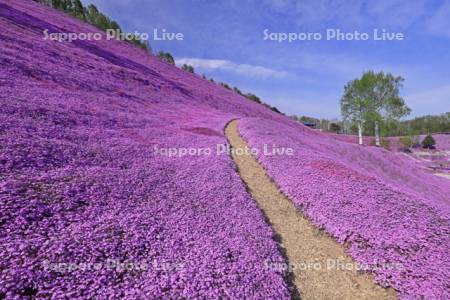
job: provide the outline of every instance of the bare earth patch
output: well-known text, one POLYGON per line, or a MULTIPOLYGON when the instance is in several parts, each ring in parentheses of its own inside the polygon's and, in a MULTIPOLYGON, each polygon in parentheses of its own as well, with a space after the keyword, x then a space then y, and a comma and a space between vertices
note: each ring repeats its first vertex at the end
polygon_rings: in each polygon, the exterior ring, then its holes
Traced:
MULTIPOLYGON (((374 283, 370 275, 366 273, 358 273, 355 262, 345 254, 344 248, 330 237, 316 228, 307 220, 303 216, 289 199, 284 196, 278 189, 276 185, 266 174, 265 170, 257 161, 255 157, 249 154, 239 154, 239 152, 248 153, 245 151, 232 151, 232 157, 237 165, 239 174, 248 187, 251 194, 267 218, 280 240, 280 245, 292 270, 293 282, 300 293, 301 299, 396 299, 396 292, 392 289, 385 289, 374 283)), ((238 130, 238 120, 229 123, 225 131, 227 137, 231 145, 235 150, 248 148, 247 144, 240 136, 238 130)))

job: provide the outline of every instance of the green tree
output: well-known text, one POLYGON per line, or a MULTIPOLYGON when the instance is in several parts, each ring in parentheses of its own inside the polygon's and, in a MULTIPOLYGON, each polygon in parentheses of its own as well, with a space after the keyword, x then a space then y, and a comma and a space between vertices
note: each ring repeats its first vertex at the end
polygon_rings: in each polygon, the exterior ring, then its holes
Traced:
POLYGON ((220 82, 220 85, 225 88, 229 90, 233 89, 226 83, 220 82))
POLYGON ((65 5, 62 0, 51 0, 51 4, 54 8, 59 9, 63 10, 61 9, 63 9, 65 5))
POLYGON ((321 122, 319 119, 307 116, 302 116, 298 119, 302 122, 311 123, 313 123, 317 125, 321 122))
POLYGON ((160 59, 170 64, 175 65, 175 61, 173 57, 170 53, 162 51, 159 51, 157 55, 160 59))
POLYGON ((76 17, 80 19, 85 20, 85 17, 84 8, 80 0, 72 0, 72 14, 76 17))
POLYGON ((406 150, 410 149, 413 145, 413 139, 409 136, 403 136, 399 138, 399 141, 402 147, 402 150, 406 150))
POLYGON ((90 4, 86 9, 85 16, 86 14, 86 19, 88 23, 93 25, 96 26, 98 17, 99 17, 99 12, 96 6, 92 4, 90 4))
POLYGON ((110 22, 110 29, 114 30, 115 34, 116 32, 118 33, 122 33, 122 29, 121 28, 117 22, 113 20, 113 21, 110 22))
POLYGON ((233 92, 234 90, 237 94, 242 95, 243 95, 243 94, 239 88, 235 87, 233 87, 233 92))
POLYGON ((425 148, 430 149, 434 149, 435 147, 436 142, 435 141, 431 134, 428 134, 424 139, 422 142, 422 147, 425 148))
POLYGON ((96 22, 94 25, 104 31, 111 28, 111 22, 109 18, 105 15, 102 13, 100 13, 97 15, 96 22))
POLYGON ((376 78, 375 85, 373 91, 373 97, 371 102, 375 104, 373 109, 375 112, 375 134, 378 146, 379 146, 380 132, 379 125, 382 121, 391 122, 395 122, 402 117, 407 115, 412 111, 406 104, 403 98, 399 96, 400 89, 403 85, 404 79, 399 76, 395 77, 389 73, 380 72, 375 74, 376 78))
POLYGON ((244 96, 247 98, 248 98, 248 99, 261 104, 262 103, 261 99, 257 96, 251 93, 248 93, 244 96))
POLYGON ((368 71, 363 74, 361 78, 350 81, 344 88, 344 95, 341 100, 341 113, 345 120, 349 119, 357 123, 359 139, 359 143, 362 144, 362 139, 363 125, 370 122, 374 124, 375 144, 380 147, 380 124, 385 121, 394 121, 410 113, 411 110, 406 105, 404 100, 398 94, 404 80, 402 77, 395 77, 389 73, 368 71))
POLYGON ((406 105, 404 100, 398 94, 404 80, 401 76, 395 77, 390 73, 367 71, 369 72, 364 73, 362 79, 366 80, 367 84, 366 88, 367 88, 366 94, 368 102, 367 120, 373 122, 374 126, 375 140, 375 145, 380 146, 380 125, 385 124, 388 126, 395 123, 400 118, 410 113, 411 110, 406 105))
POLYGON ((331 123, 330 126, 330 131, 332 132, 339 133, 341 129, 341 126, 339 124, 335 123, 331 123))
POLYGON ((362 134, 365 121, 367 117, 368 109, 368 101, 366 93, 367 89, 367 83, 360 79, 354 79, 346 84, 344 88, 344 94, 340 100, 341 112, 344 120, 349 120, 353 123, 355 123, 358 129, 359 143, 361 146, 363 143, 362 134))

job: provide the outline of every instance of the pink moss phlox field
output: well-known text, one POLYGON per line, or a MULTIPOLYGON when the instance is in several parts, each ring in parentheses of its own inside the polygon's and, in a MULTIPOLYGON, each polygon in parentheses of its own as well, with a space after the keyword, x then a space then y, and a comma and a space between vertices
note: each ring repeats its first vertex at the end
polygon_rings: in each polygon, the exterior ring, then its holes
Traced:
POLYGON ((247 193, 228 155, 169 157, 154 151, 155 147, 171 147, 216 148, 217 144, 227 143, 223 130, 227 122, 236 117, 252 115, 280 118, 270 111, 233 93, 165 63, 128 44, 115 41, 81 41, 73 43, 44 40, 43 29, 57 32, 94 32, 98 30, 64 14, 30 1, 0 1, 0 298, 107 299, 179 299, 184 298, 289 299, 290 293, 281 271, 265 267, 266 262, 282 263, 283 259, 273 238, 273 232, 256 205, 247 193))
MULTIPOLYGON (((437 150, 450 151, 450 134, 432 134, 432 135, 436 142, 436 146, 437 150)), ((351 143, 358 143, 358 136, 356 135, 339 134, 333 133, 326 133, 331 137, 340 141, 351 143)), ((394 151, 398 151, 402 146, 399 140, 399 137, 383 137, 389 140, 389 149, 394 151)), ((363 145, 370 145, 374 142, 374 137, 363 136, 363 145)), ((420 135, 418 136, 420 143, 425 137, 425 135, 420 135)))
POLYGON ((167 64, 126 43, 108 40, 63 42, 44 40, 43 29, 52 32, 100 32, 94 28, 64 14, 33 2, 20 0, 8 1, 0 0, 0 225, 0 298, 106 299, 123 297, 129 299, 158 298, 185 298, 288 299, 290 295, 283 273, 266 267, 266 262, 283 262, 271 229, 246 191, 228 155, 168 157, 155 152, 154 148, 216 148, 217 144, 227 144, 222 130, 231 119, 241 119, 240 131, 253 147, 262 148, 264 143, 294 148, 293 157, 260 156, 259 160, 281 188, 313 222, 349 247, 348 252, 359 262, 372 264, 399 263, 402 269, 379 269, 374 272, 377 282, 395 287, 403 298, 449 299, 449 181, 431 175, 416 167, 407 156, 371 147, 361 147, 332 139, 326 135, 314 132, 234 93, 167 64))
MULTIPOLYGON (((436 142, 436 149, 423 149, 421 146, 409 149, 405 154, 404 147, 400 141, 399 137, 391 137, 383 138, 389 140, 389 150, 395 152, 404 152, 403 155, 410 158, 414 162, 416 166, 421 168, 430 173, 439 173, 450 174, 450 134, 432 134, 436 142)), ((327 133, 328 136, 340 141, 356 144, 358 141, 358 137, 354 135, 327 133)), ((364 136, 363 141, 364 145, 373 145, 373 137, 364 136)), ((425 137, 425 135, 418 136, 420 143, 425 137)))
POLYGON ((402 298, 450 299, 450 292, 448 278, 450 278, 450 232, 449 227, 450 205, 450 181, 430 174, 415 166, 411 160, 400 153, 394 153, 374 147, 361 146, 335 140, 328 135, 313 131, 300 125, 291 125, 260 118, 245 118, 240 121, 239 131, 252 147, 259 150, 259 160, 284 193, 289 197, 308 218, 348 248, 348 253, 363 266, 373 266, 375 278, 381 285, 394 287, 402 298), (294 156, 274 156, 264 155, 263 147, 266 145, 293 148, 294 156))

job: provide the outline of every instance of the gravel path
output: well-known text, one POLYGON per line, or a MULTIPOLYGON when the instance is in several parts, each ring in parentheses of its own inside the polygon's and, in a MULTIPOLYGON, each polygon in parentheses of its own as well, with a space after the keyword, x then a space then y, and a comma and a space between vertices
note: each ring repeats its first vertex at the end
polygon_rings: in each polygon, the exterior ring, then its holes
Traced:
POLYGON ((249 191, 265 215, 276 233, 280 243, 280 247, 284 253, 287 263, 281 266, 267 263, 266 268, 285 267, 291 269, 290 278, 300 293, 301 299, 396 299, 396 292, 392 289, 385 289, 375 284, 369 274, 358 274, 356 263, 346 255, 342 246, 316 228, 306 219, 302 215, 289 199, 280 193, 276 185, 266 174, 265 170, 256 160, 254 156, 240 153, 243 149, 248 148, 247 144, 240 136, 238 130, 238 120, 229 123, 225 131, 232 148, 232 157, 237 165, 238 171, 242 179, 248 187, 249 191))

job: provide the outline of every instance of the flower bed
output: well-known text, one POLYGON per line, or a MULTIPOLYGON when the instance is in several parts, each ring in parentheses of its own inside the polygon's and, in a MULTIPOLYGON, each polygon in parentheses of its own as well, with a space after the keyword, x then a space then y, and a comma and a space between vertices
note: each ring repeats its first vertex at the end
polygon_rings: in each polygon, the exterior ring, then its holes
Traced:
POLYGON ((228 155, 168 157, 154 151, 155 146, 181 148, 186 147, 205 148, 227 143, 222 130, 231 118, 252 114, 274 117, 274 113, 230 92, 159 61, 131 45, 115 41, 83 41, 64 43, 43 39, 43 30, 81 32, 98 30, 64 14, 30 1, 0 2, 1 49, 0 92, 0 298, 31 298, 38 297, 100 299, 123 297, 127 299, 187 298, 288 299, 290 295, 281 271, 265 268, 265 262, 283 263, 283 259, 273 238, 273 232, 256 205, 247 193, 228 155))
POLYGON ((253 148, 259 149, 259 160, 283 192, 319 227, 323 229, 348 248, 348 253, 364 266, 372 266, 376 281, 385 286, 391 286, 398 290, 401 297, 405 299, 423 297, 430 299, 442 299, 449 298, 448 280, 450 267, 450 237, 449 233, 450 199, 450 185, 447 179, 436 177, 416 167, 409 158, 376 147, 365 147, 335 140, 324 134, 299 126, 292 126, 258 118, 246 118, 240 121, 240 132, 253 148), (291 156, 265 156, 262 151, 265 144, 292 148, 295 153, 291 156))

